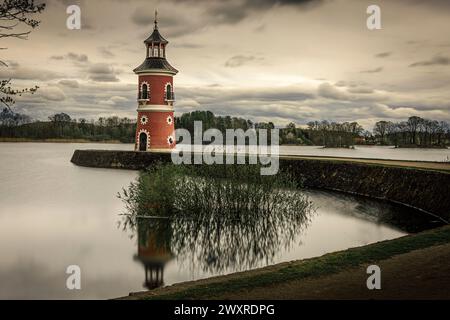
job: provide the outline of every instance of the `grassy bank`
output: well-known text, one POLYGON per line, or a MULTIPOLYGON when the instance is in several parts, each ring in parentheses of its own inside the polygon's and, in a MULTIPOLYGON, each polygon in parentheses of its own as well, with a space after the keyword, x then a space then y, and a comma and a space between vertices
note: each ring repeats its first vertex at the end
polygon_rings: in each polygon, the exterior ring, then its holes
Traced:
POLYGON ((327 254, 320 257, 280 264, 256 270, 188 283, 183 283, 169 287, 163 288, 137 295, 131 298, 144 299, 212 299, 228 293, 268 286, 277 283, 282 283, 297 280, 320 277, 338 273, 343 270, 382 260, 388 259, 401 254, 438 245, 450 243, 450 226, 446 226, 437 229, 365 246, 327 254))

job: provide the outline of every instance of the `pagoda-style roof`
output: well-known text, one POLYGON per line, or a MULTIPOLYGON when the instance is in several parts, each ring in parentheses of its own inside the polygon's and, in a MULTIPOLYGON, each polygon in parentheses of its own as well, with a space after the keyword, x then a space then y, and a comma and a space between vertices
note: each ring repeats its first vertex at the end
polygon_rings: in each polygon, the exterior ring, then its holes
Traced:
POLYGON ((155 23, 155 28, 152 33, 144 42, 145 44, 149 44, 153 43, 157 44, 161 43, 162 44, 168 44, 168 41, 160 34, 156 25, 155 23))
POLYGON ((147 57, 142 64, 133 70, 136 74, 140 73, 156 71, 166 72, 174 74, 178 73, 178 70, 171 66, 167 60, 165 58, 161 57, 147 57))

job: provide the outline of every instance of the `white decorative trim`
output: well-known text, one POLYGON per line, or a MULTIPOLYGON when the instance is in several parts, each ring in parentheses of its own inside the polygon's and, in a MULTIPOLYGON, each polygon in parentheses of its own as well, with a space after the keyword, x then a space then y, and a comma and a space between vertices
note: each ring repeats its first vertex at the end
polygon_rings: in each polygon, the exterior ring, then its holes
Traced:
POLYGON ((167 82, 164 86, 164 100, 169 103, 174 101, 173 97, 174 95, 173 84, 171 82, 167 82), (170 84, 171 90, 172 99, 167 99, 167 88, 170 84))
POLYGON ((169 115, 166 120, 167 122, 167 124, 171 125, 173 123, 173 119, 172 116, 169 115))
POLYGON ((140 84, 139 96, 138 100, 141 101, 149 101, 150 99, 150 86, 148 82, 144 81, 140 84), (147 99, 145 99, 141 98, 141 95, 143 91, 143 86, 144 84, 147 85, 147 99))
POLYGON ((173 111, 173 106, 169 105, 155 105, 151 104, 153 105, 139 105, 137 111, 159 112, 169 112, 173 111))
POLYGON ((145 129, 142 129, 138 131, 137 138, 137 151, 139 151, 140 145, 140 135, 141 133, 145 133, 147 136, 147 146, 146 150, 147 152, 150 148, 150 136, 149 132, 145 129))
POLYGON ((158 153, 170 153, 175 149, 171 147, 167 148, 156 148, 148 150, 151 152, 158 153))
POLYGON ((169 135, 167 138, 167 142, 170 146, 174 144, 175 142, 175 141, 172 135, 169 135))
POLYGON ((162 75, 166 76, 168 75, 172 75, 172 76, 177 74, 177 72, 169 71, 163 71, 159 69, 147 69, 147 70, 139 72, 135 72, 136 74, 143 75, 162 75))
POLYGON ((149 120, 147 116, 146 115, 142 115, 140 119, 140 123, 143 125, 146 125, 147 124, 149 120))

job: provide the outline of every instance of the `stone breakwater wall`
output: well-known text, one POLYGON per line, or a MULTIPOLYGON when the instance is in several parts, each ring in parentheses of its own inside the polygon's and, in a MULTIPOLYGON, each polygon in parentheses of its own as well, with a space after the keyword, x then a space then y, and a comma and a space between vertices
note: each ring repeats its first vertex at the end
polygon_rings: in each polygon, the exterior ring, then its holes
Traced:
MULTIPOLYGON (((417 208, 435 215, 448 222, 450 218, 450 173, 432 170, 427 170, 408 167, 403 164, 398 166, 391 166, 360 162, 328 160, 324 158, 287 158, 280 157, 280 170, 288 170, 307 187, 339 191, 359 195, 386 200, 417 208)), ((125 151, 95 150, 75 150, 71 162, 79 166, 139 170, 144 169, 158 162, 170 162, 171 158, 169 153, 156 153, 125 151)))

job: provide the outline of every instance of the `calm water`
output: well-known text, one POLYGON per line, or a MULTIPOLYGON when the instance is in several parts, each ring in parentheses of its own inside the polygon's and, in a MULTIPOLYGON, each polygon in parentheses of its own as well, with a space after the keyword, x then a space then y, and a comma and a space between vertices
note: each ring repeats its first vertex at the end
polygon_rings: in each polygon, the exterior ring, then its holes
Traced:
MULTIPOLYGON (((113 298, 161 284, 161 277, 149 280, 150 271, 164 269, 163 283, 170 284, 285 261, 320 255, 324 253, 398 237, 415 230, 404 222, 411 222, 411 211, 379 202, 330 192, 307 191, 317 210, 310 222, 300 230, 292 230, 292 239, 275 247, 268 241, 256 259, 242 261, 233 258, 233 250, 220 256, 208 256, 209 247, 197 246, 191 255, 188 250, 183 256, 173 256, 169 245, 177 242, 170 238, 163 246, 155 247, 153 239, 158 236, 148 219, 140 221, 137 230, 123 230, 118 227, 119 214, 124 212, 123 204, 115 195, 136 178, 137 173, 133 171, 85 168, 74 166, 69 161, 74 149, 131 149, 132 145, 0 143, 0 298, 61 298, 65 299, 88 298, 113 298), (80 265, 82 273, 82 290, 66 290, 66 268, 70 265, 80 265), (405 211, 394 220, 391 214, 405 211)), ((241 243, 233 243, 234 248, 241 248, 241 243)), ((252 239, 257 242, 264 242, 268 239, 252 239)), ((185 236, 179 233, 178 238, 185 236)))

